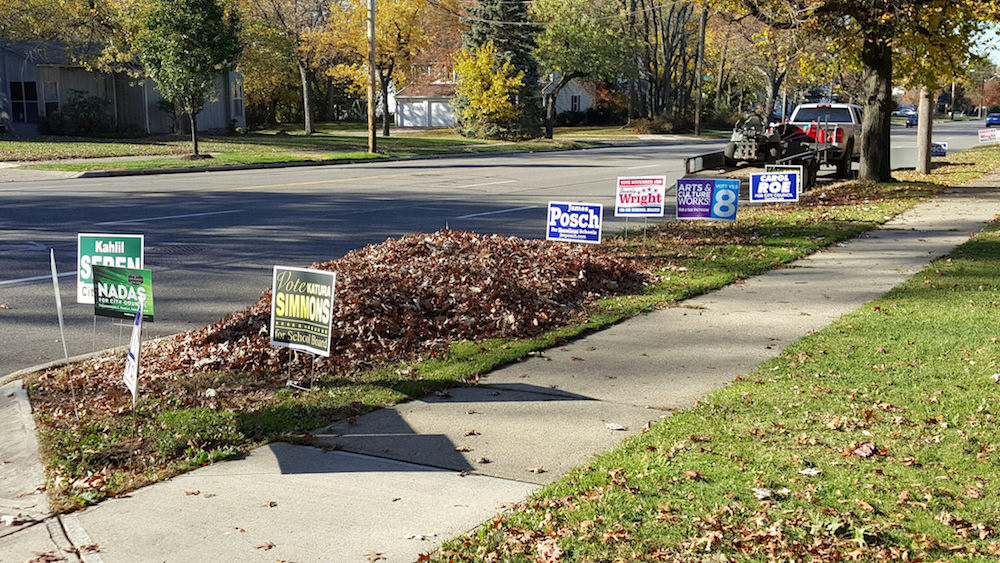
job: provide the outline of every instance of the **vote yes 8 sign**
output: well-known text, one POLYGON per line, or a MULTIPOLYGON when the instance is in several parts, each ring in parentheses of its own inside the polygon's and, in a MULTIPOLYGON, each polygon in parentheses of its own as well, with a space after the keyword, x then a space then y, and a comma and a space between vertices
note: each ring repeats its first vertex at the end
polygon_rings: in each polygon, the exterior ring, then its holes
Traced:
POLYGON ((739 194, 739 180, 721 179, 679 179, 677 183, 677 218, 683 220, 700 219, 735 220, 737 215, 739 194))

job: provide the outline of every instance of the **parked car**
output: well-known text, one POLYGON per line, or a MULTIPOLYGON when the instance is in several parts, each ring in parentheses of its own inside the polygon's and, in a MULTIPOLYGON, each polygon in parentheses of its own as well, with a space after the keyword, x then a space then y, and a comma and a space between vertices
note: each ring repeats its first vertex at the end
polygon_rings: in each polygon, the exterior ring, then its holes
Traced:
POLYGON ((907 116, 905 125, 908 127, 913 127, 918 125, 918 114, 912 114, 907 116))
POLYGON ((821 143, 829 143, 835 148, 829 159, 837 168, 838 177, 849 177, 853 158, 860 155, 861 144, 860 139, 863 109, 858 105, 843 103, 805 103, 796 107, 790 119, 791 124, 800 128, 810 137, 821 143))
POLYGON ((985 124, 986 127, 1000 126, 1000 113, 988 113, 985 124))

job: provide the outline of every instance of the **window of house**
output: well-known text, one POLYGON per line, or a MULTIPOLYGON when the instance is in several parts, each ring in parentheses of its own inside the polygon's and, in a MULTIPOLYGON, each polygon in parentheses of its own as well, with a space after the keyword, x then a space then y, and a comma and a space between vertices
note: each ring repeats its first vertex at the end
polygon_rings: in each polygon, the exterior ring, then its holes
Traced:
POLYGON ((45 81, 43 84, 44 107, 46 115, 51 115, 59 110, 59 98, 58 83, 55 81, 45 81))
POLYGON ((244 116, 244 89, 242 81, 232 81, 231 91, 232 107, 233 115, 238 116, 244 116))
POLYGON ((38 99, 37 86, 36 82, 17 82, 11 81, 10 86, 12 121, 33 123, 37 122, 39 117, 38 108, 38 99))
POLYGON ((572 95, 570 100, 571 104, 571 111, 576 112, 580 111, 581 104, 580 95, 572 95))

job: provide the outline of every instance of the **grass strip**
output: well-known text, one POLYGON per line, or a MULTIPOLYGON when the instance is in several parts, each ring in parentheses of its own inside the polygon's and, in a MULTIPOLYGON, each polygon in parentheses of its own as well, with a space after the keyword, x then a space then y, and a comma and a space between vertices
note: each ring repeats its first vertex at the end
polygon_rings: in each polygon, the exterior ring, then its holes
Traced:
MULTIPOLYGON (((477 375, 540 350, 614 323, 645 310, 666 305, 765 271, 870 229, 941 189, 937 183, 914 183, 875 185, 847 183, 807 194, 800 205, 777 205, 746 209, 735 223, 666 222, 643 233, 609 239, 604 248, 648 265, 660 272, 660 281, 642 294, 600 301, 577 322, 534 338, 452 343, 447 357, 423 358, 399 365, 383 366, 347 376, 317 374, 315 389, 309 392, 261 386, 259 373, 221 372, 179 378, 175 384, 188 394, 205 394, 222 385, 241 387, 239 397, 205 408, 190 408, 180 399, 144 394, 133 418, 124 388, 104 390, 101 401, 116 401, 122 405, 114 416, 86 417, 83 424, 67 426, 58 421, 67 419, 65 403, 40 406, 30 378, 25 381, 33 401, 44 461, 49 470, 49 493, 55 510, 71 510, 242 452, 274 439, 303 440, 306 432, 336 421, 476 379, 477 375)), ((994 159, 1000 159, 1000 151, 993 150, 994 159)), ((109 358, 111 369, 120 365, 109 358)))
POLYGON ((502 142, 467 139, 454 133, 430 132, 378 138, 379 154, 367 153, 367 138, 335 131, 307 136, 277 130, 273 132, 259 132, 238 136, 219 136, 207 135, 199 137, 200 153, 213 155, 212 159, 190 160, 181 158, 191 152, 190 138, 178 135, 129 139, 91 139, 52 137, 12 138, 6 140, 0 148, 0 160, 22 162, 23 168, 70 171, 113 170, 308 161, 326 161, 408 157, 476 153, 569 149, 599 145, 600 141, 583 141, 566 138, 554 140, 541 139, 519 142, 502 142), (66 162, 67 159, 89 159, 89 162, 66 162), (29 163, 33 161, 48 161, 57 159, 62 161, 29 163))
POLYGON ((700 401, 697 406, 676 414, 563 477, 505 515, 499 516, 465 537, 446 543, 436 558, 443 561, 687 561, 996 560, 1000 555, 999 498, 1000 330, 995 320, 1000 302, 1000 228, 993 226, 884 296, 788 348, 780 356, 700 401))

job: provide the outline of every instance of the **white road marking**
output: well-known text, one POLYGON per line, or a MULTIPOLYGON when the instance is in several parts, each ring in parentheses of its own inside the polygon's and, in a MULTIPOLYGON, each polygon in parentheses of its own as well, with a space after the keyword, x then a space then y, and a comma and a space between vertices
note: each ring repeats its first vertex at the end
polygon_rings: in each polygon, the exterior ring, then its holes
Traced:
POLYGON ((649 168, 650 168, 662 166, 661 164, 647 164, 649 165, 645 165, 629 167, 626 169, 633 170, 649 168))
POLYGON ((243 210, 229 210, 227 211, 222 211, 201 213, 177 215, 146 218, 132 219, 128 220, 112 221, 97 223, 97 225, 110 225, 147 222, 175 219, 206 216, 239 213, 243 210))
MULTIPOLYGON (((43 280, 51 280, 51 274, 47 275, 37 276, 12 280, 0 281, 0 286, 10 285, 43 280)), ((58 277, 62 278, 63 277, 76 276, 77 272, 66 272, 58 274, 58 277)))
POLYGON ((499 181, 487 182, 457 186, 459 188, 468 188, 485 186, 503 184, 511 183, 515 183, 519 180, 503 180, 499 181))
POLYGON ((472 214, 461 216, 457 219, 464 219, 490 215, 507 213, 525 210, 530 209, 535 209, 537 206, 525 206, 523 207, 513 208, 494 211, 472 214))

